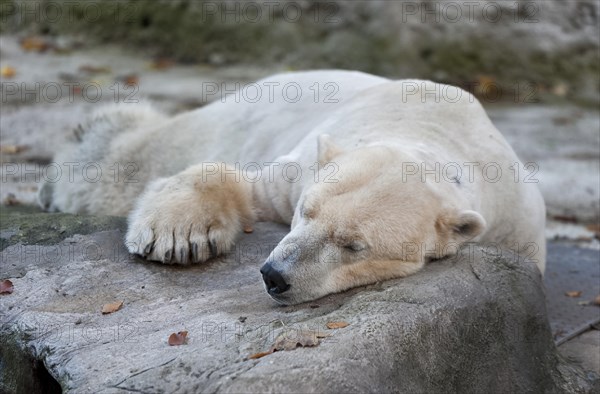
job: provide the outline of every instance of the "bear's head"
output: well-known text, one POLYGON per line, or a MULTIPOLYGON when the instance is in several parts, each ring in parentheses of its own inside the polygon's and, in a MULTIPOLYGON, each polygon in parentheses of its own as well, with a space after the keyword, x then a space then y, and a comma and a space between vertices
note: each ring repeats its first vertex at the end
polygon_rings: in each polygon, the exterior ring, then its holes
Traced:
POLYGON ((261 270, 267 291, 274 300, 282 304, 293 304, 311 300, 357 286, 409 275, 419 270, 428 259, 455 254, 460 244, 479 236, 485 228, 485 221, 479 213, 460 207, 466 205, 459 193, 453 192, 454 185, 423 182, 420 177, 403 174, 403 164, 410 160, 399 148, 374 146, 345 151, 335 146, 326 135, 319 138, 319 160, 325 173, 316 182, 305 188, 296 207, 290 232, 271 253, 261 270), (325 172, 326 163, 333 163, 335 171, 332 176, 331 165, 325 172))

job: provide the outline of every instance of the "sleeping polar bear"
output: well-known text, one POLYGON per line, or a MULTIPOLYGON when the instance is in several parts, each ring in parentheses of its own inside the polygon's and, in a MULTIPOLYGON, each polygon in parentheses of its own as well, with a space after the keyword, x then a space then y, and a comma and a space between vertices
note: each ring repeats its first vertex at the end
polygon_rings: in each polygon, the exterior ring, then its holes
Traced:
POLYGON ((267 78, 200 109, 169 118, 146 107, 127 105, 101 111, 82 129, 81 142, 56 157, 56 163, 84 169, 41 188, 40 204, 47 209, 78 213, 128 215, 127 247, 131 253, 168 264, 187 264, 205 261, 232 248, 237 235, 255 221, 276 221, 291 224, 291 230, 272 252, 261 270, 268 294, 282 304, 298 303, 361 285, 415 273, 429 260, 455 254, 459 246, 469 241, 494 244, 517 251, 537 262, 542 273, 545 265, 545 205, 536 185, 515 177, 524 167, 473 96, 459 88, 418 80, 394 81, 358 72, 338 71, 317 71, 282 74, 267 78))

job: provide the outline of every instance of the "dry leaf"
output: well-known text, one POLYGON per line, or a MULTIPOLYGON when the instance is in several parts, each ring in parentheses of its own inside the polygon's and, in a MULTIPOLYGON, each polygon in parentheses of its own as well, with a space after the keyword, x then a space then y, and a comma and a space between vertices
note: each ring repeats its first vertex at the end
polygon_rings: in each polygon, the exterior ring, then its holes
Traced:
POLYGON ((125 75, 121 75, 116 77, 115 80, 116 82, 121 83, 125 86, 127 87, 136 86, 139 84, 139 79, 138 75, 134 74, 127 74, 125 75))
POLYGON ((0 152, 4 154, 16 154, 24 151, 28 149, 28 146, 24 145, 1 145, 0 148, 0 152))
POLYGON ((582 291, 569 291, 565 293, 566 296, 574 298, 580 297, 582 293, 582 291))
POLYGON ((600 306, 600 293, 599 295, 595 297, 594 302, 595 304, 600 306))
POLYGON ((268 350, 270 351, 256 353, 249 356, 248 359, 257 359, 261 358, 265 356, 273 353, 273 350, 268 350))
POLYGON ((330 336, 329 334, 319 333, 314 331, 302 330, 289 330, 278 335, 272 347, 268 351, 256 353, 248 356, 248 359, 257 359, 273 353, 277 351, 288 351, 296 349, 298 347, 313 347, 319 345, 320 341, 319 338, 324 338, 330 336))
POLYGON ((593 232, 600 233, 600 224, 590 224, 585 227, 588 229, 588 230, 593 232))
POLYGON ((476 95, 495 94, 495 90, 494 87, 497 81, 493 77, 486 75, 480 75, 476 77, 477 86, 476 84, 475 93, 476 95))
POLYGON ((311 347, 319 345, 319 339, 315 331, 297 330, 291 330, 282 333, 277 337, 273 346, 273 351, 288 350, 293 350, 299 347, 311 347))
POLYGON ((134 74, 130 74, 123 77, 122 76, 122 80, 125 86, 135 86, 139 84, 139 78, 138 76, 134 74))
POLYGON ((4 200, 2 202, 3 205, 7 206, 11 206, 20 205, 21 203, 16 197, 13 193, 8 193, 4 200))
POLYGON ((123 301, 116 301, 116 302, 105 304, 102 309, 102 314, 109 314, 118 311, 123 305, 123 301))
POLYGON ((12 67, 8 66, 4 66, 0 68, 0 75, 5 78, 13 78, 16 74, 16 69, 12 67))
POLYGON ((590 231, 594 233, 596 238, 600 239, 600 225, 598 224, 591 224, 586 226, 586 228, 590 231))
POLYGON ((576 217, 567 215, 554 215, 552 218, 555 220, 566 223, 574 223, 574 224, 578 223, 578 219, 576 217))
POLYGON ((20 44, 23 50, 28 51, 34 51, 43 52, 51 47, 43 38, 32 36, 34 37, 28 37, 21 40, 20 44))
POLYGON ((342 321, 338 322, 328 322, 326 325, 328 329, 338 329, 346 327, 350 324, 349 323, 342 321))
POLYGON ((171 334, 168 339, 168 344, 171 346, 177 346, 186 343, 188 331, 179 331, 181 332, 173 333, 171 334))
POLYGON ((9 280, 8 279, 0 281, 0 294, 10 294, 13 292, 14 288, 13 283, 9 280))

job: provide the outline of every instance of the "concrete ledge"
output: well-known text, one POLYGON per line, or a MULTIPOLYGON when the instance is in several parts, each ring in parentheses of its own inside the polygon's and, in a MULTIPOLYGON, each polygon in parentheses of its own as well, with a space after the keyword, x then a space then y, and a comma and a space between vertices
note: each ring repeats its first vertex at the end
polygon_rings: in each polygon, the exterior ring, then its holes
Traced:
POLYGON ((105 393, 123 390, 150 392, 587 392, 591 389, 579 370, 563 362, 557 354, 547 320, 541 278, 536 267, 507 252, 492 254, 480 247, 466 248, 459 257, 435 262, 416 275, 326 297, 313 303, 290 307, 277 307, 264 292, 258 269, 273 246, 281 239, 287 230, 281 226, 265 223, 257 225, 253 234, 243 234, 233 254, 201 266, 181 268, 148 263, 128 255, 123 246, 121 229, 72 236, 52 245, 26 245, 22 240, 5 248, 0 254, 0 280, 9 277, 14 284, 14 293, 0 296, 0 366, 0 390, 27 391, 14 378, 15 371, 24 371, 24 360, 40 360, 66 392, 105 393), (328 335, 318 346, 277 352, 255 360, 247 356, 268 350, 281 331, 309 330, 328 335), (183 346, 168 346, 167 339, 171 333, 187 329, 189 341, 183 346), (122 310, 102 316, 102 305, 118 300, 125 301, 122 310), (327 330, 326 322, 344 321, 350 324, 339 330, 327 330))

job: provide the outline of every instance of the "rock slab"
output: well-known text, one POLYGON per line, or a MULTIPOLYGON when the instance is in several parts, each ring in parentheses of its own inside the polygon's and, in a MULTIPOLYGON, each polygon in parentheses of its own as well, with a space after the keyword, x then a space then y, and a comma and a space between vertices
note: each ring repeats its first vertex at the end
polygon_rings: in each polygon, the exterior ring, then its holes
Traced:
MULTIPOLYGON (((542 281, 536 267, 507 252, 496 253, 479 246, 465 248, 459 257, 431 263, 423 271, 411 277, 360 288, 301 305, 286 307, 277 306, 265 293, 258 269, 272 248, 286 234, 286 227, 260 222, 252 234, 244 234, 228 256, 200 265, 185 268, 149 263, 128 254, 122 243, 124 221, 112 229, 82 227, 87 235, 66 234, 66 238, 46 245, 27 244, 16 219, 1 228, 5 240, 0 257, 0 279, 11 278, 15 292, 0 297, 0 392, 39 392, 53 388, 73 393, 162 392, 416 392, 588 392, 590 388, 580 371, 561 360, 554 346, 546 314, 542 281), (249 358, 254 354, 267 351, 282 332, 301 337, 304 330, 323 336, 319 345, 272 353, 257 359, 249 358), (169 334, 188 330, 188 341, 182 346, 168 346, 169 334), (121 300, 125 305, 114 313, 102 315, 102 305, 121 300), (348 327, 332 330, 325 328, 328 322, 348 322, 348 327)), ((37 214, 23 214, 29 224, 37 214)), ((73 217, 80 221, 95 221, 91 217, 73 217)))

